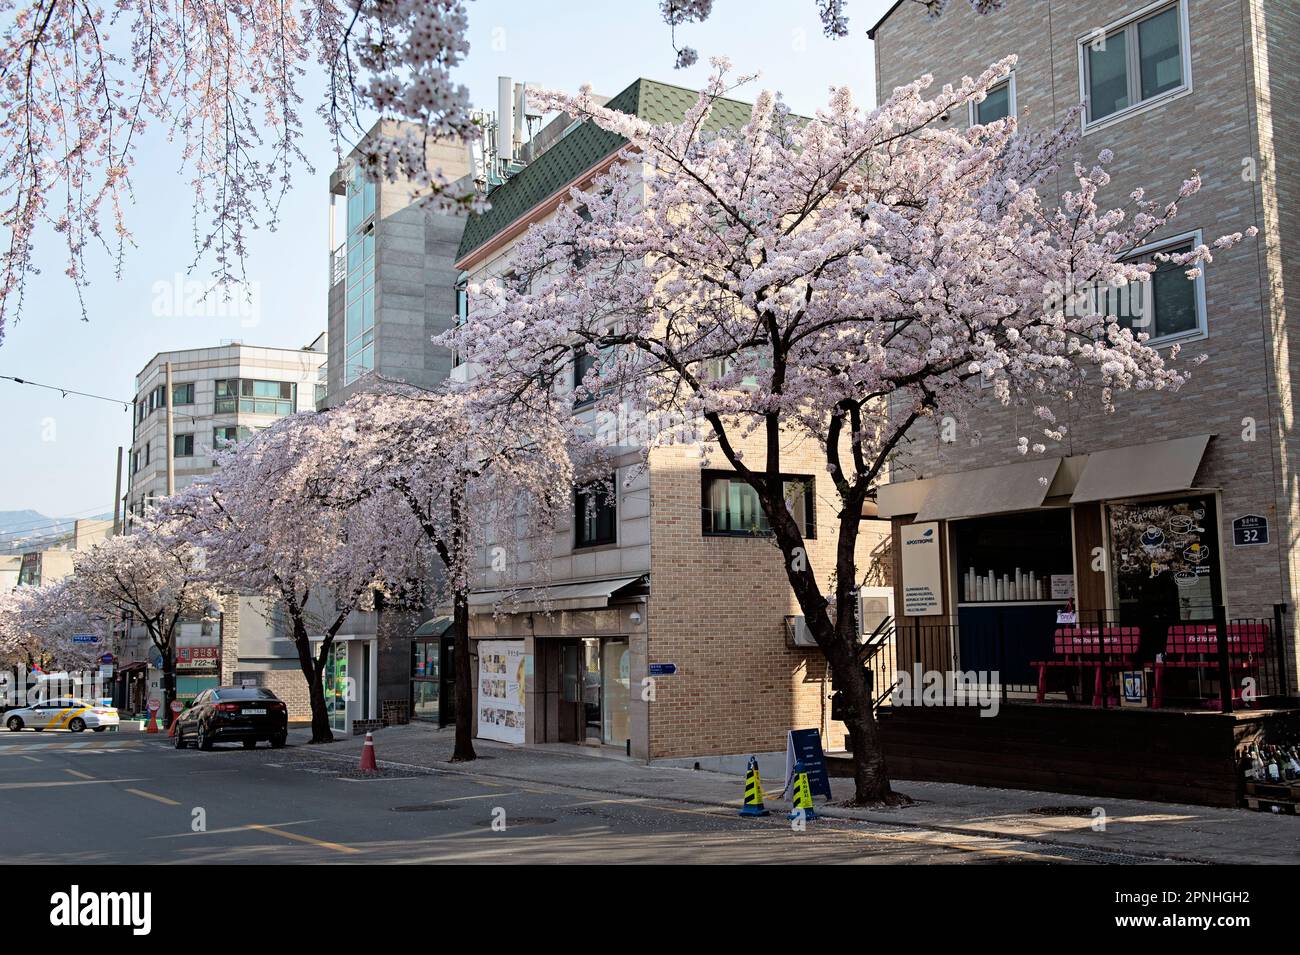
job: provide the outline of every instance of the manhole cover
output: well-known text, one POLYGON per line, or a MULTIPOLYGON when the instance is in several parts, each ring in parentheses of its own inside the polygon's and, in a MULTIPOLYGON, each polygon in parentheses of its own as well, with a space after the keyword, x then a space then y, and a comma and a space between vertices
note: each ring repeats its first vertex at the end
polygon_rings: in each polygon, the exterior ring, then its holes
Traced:
MULTIPOLYGON (((557 821, 556 818, 535 816, 508 816, 503 820, 507 829, 528 826, 537 826, 553 824, 557 821)), ((486 827, 494 825, 494 819, 483 819, 475 822, 475 826, 486 827)))
POLYGON ((425 804, 391 807, 391 811, 398 812, 416 812, 441 811, 453 808, 445 804, 433 803, 431 804, 425 804))
POLYGON ((1032 814, 1047 816, 1078 817, 1092 817, 1094 810, 1091 806, 1044 806, 1031 808, 1027 811, 1032 814))

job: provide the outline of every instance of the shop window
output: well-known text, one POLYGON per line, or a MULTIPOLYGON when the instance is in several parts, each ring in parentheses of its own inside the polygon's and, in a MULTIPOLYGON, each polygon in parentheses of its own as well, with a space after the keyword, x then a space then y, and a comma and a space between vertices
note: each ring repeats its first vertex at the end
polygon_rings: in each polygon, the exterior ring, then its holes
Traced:
POLYGON ((1195 496, 1155 502, 1109 504, 1108 512, 1115 601, 1125 623, 1141 624, 1156 633, 1160 624, 1175 621, 1212 619, 1219 591, 1217 521, 1213 498, 1195 496))
MULTIPOLYGON (((760 503, 757 490, 731 472, 705 472, 703 476, 703 534, 713 536, 763 536, 771 533, 770 525, 760 503)), ((804 538, 815 538, 813 478, 808 476, 783 476, 784 503, 804 538)))
POLYGON ((591 485, 575 492, 575 548, 616 543, 617 508, 616 503, 616 493, 613 489, 614 480, 611 476, 609 488, 602 485, 591 485))

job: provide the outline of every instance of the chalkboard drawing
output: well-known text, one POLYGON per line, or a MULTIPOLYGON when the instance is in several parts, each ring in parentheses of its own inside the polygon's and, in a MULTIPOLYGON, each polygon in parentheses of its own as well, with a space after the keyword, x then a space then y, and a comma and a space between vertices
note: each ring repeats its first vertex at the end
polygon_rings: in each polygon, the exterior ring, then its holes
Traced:
POLYGON ((1150 553, 1154 554, 1165 541, 1165 535, 1159 528, 1153 525, 1149 525, 1141 536, 1140 541, 1141 546, 1150 553))
POLYGON ((1210 549, 1208 546, 1200 543, 1193 543, 1183 550, 1183 554, 1184 558, 1193 564, 1199 564, 1203 561, 1208 558, 1210 549))
POLYGON ((1197 575, 1190 571, 1183 570, 1174 574, 1174 580, 1176 585, 1181 588, 1188 588, 1196 585, 1198 581, 1197 575))
POLYGON ((1155 561, 1150 561, 1150 578, 1155 578, 1169 569, 1168 564, 1159 563, 1155 561))
POLYGON ((1206 511, 1203 507, 1194 509, 1192 513, 1194 520, 1193 526, 1189 530, 1198 533, 1205 533, 1205 530, 1201 523, 1206 516, 1206 511))
POLYGON ((1172 533, 1179 534, 1185 534, 1190 531, 1193 525, 1193 518, 1184 514, 1176 514, 1170 519, 1169 528, 1172 533))

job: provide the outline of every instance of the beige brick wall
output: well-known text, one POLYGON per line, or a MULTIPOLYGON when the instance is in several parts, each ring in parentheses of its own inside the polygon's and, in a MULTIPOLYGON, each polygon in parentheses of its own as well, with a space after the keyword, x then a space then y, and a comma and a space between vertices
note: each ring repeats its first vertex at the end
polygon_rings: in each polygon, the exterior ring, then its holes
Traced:
MULTIPOLYGON (((258 672, 259 685, 268 688, 287 704, 289 721, 309 721, 311 715, 307 681, 299 668, 289 670, 271 670, 258 672)), ((223 608, 220 681, 224 685, 232 683, 236 672, 240 670, 238 659, 239 633, 239 608, 238 597, 226 596, 221 599, 223 608)))
MULTIPOLYGON (((787 648, 784 617, 801 613, 786 576, 781 553, 769 538, 709 537, 702 534, 700 457, 688 448, 672 447, 652 451, 650 469, 652 594, 649 606, 648 663, 676 663, 679 672, 656 681, 656 700, 648 709, 650 758, 711 755, 783 750, 785 733, 792 728, 820 728, 827 748, 843 747, 844 725, 830 720, 830 671, 818 648, 787 648)), ((825 588, 833 568, 838 501, 826 475, 824 456, 816 445, 789 441, 783 448, 782 473, 813 476, 816 495, 815 539, 808 541, 809 558, 825 588)), ((870 573, 873 582, 887 583, 887 556, 881 553, 888 534, 885 522, 865 521, 858 543, 858 581, 870 573)), ((763 444, 761 440, 739 443, 749 460, 762 460, 763 444)), ((713 460, 709 467, 726 469, 725 462, 713 460)))
MULTIPOLYGON (((1164 234, 1173 235, 1200 229, 1206 241, 1256 223, 1271 234, 1216 256, 1204 272, 1208 337, 1183 346, 1185 359, 1205 352, 1210 358, 1177 395, 1121 394, 1115 415, 1101 415, 1093 398, 1055 406, 1071 429, 1069 439, 1048 454, 1075 454, 1196 434, 1215 434, 1197 483, 1218 490, 1225 590, 1231 614, 1271 616, 1274 602, 1293 603, 1300 581, 1300 560, 1291 542, 1300 528, 1300 484, 1292 462, 1300 452, 1292 424, 1291 375, 1299 356, 1291 355, 1287 301, 1299 278, 1294 257, 1300 137, 1292 108, 1300 85, 1296 48, 1300 38, 1300 5, 1291 0, 1187 0, 1191 47, 1192 92, 1083 136, 1078 153, 1087 162, 1104 148, 1114 149, 1113 182, 1101 201, 1117 206, 1138 185, 1157 198, 1170 198, 1189 172, 1199 170, 1205 184, 1164 234), (1249 513, 1269 515, 1273 525, 1272 543, 1265 547, 1232 548, 1231 519, 1249 513), (1256 440, 1243 440, 1243 420, 1256 422, 1256 440), (1270 99, 1286 104, 1274 112, 1270 99)), ((955 3, 939 22, 927 21, 920 5, 904 4, 880 27, 876 39, 877 88, 881 95, 927 71, 939 84, 957 80, 1012 52, 1019 56, 1015 81, 1021 125, 1040 128, 1059 118, 1080 99, 1077 38, 1150 5, 1146 0, 1011 0, 1006 10, 983 19, 955 3)), ((1015 436, 1035 433, 1028 412, 994 408, 990 399, 952 444, 942 444, 934 427, 922 427, 904 460, 908 477, 947 473, 1016 461, 1015 436)), ((1057 191, 1070 188, 1068 177, 1058 176, 1057 191)), ((968 117, 954 114, 950 122, 963 127, 968 117)))

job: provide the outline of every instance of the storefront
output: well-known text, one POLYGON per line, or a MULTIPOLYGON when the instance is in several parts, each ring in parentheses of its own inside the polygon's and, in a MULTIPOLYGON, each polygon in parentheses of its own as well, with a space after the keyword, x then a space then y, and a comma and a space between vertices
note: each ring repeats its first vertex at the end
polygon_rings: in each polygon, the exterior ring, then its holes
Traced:
POLYGON ((477 736, 516 743, 569 743, 611 748, 623 753, 636 752, 637 725, 645 738, 645 702, 631 692, 634 683, 644 678, 648 581, 644 575, 555 585, 524 595, 484 592, 471 595, 471 628, 475 674, 477 736))
MULTIPOLYGON (((344 733, 351 732, 353 721, 378 718, 377 696, 376 639, 373 635, 340 634, 335 637, 327 654, 323 676, 325 702, 332 731, 344 733)), ((322 638, 316 637, 312 642, 317 643, 322 638)))
POLYGON ((177 646, 176 655, 176 667, 177 675, 176 696, 183 701, 191 701, 202 691, 219 686, 220 647, 216 645, 192 646, 177 646))
POLYGON ((897 595, 903 615, 950 629, 950 664, 960 670, 999 670, 1006 684, 1024 688, 1036 681, 1035 661, 1051 659, 1057 626, 1120 626, 1140 630, 1139 661, 1151 662, 1165 649, 1171 624, 1213 621, 1215 607, 1225 602, 1218 494, 1212 490, 1195 490, 1195 479, 1210 437, 1195 437, 1060 459, 1041 459, 881 487, 880 512, 894 521, 896 549, 901 551, 897 595), (930 538, 934 549, 917 546, 930 538))
POLYGON ((447 615, 426 621, 413 634, 411 653, 410 713, 412 719, 434 722, 441 727, 455 723, 455 688, 454 641, 451 631, 453 619, 447 615))

